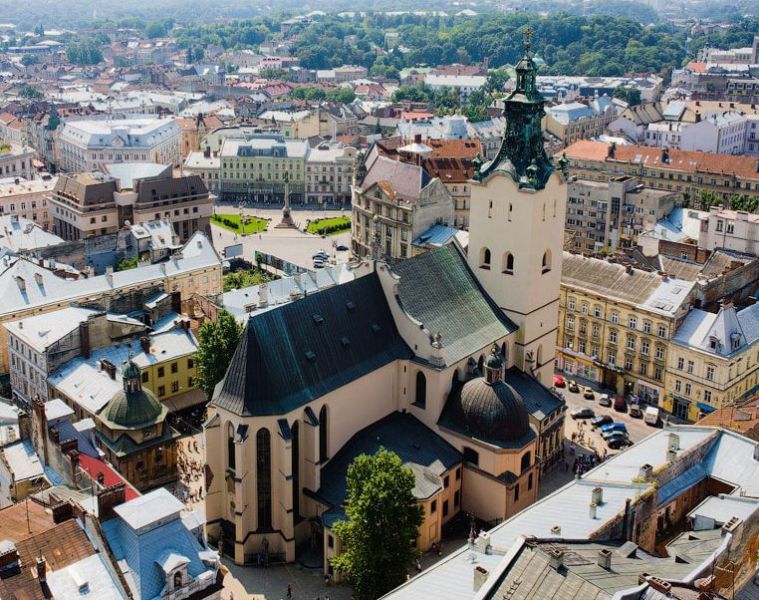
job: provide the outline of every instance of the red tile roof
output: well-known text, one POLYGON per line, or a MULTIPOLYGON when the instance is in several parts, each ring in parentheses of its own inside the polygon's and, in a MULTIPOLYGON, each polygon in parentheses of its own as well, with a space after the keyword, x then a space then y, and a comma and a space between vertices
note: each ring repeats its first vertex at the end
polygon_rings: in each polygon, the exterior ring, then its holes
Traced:
POLYGON ((111 466, 103 460, 81 453, 79 456, 79 466, 88 473, 93 480, 97 481, 99 473, 102 473, 103 477, 102 486, 109 487, 121 483, 125 483, 125 500, 128 501, 140 496, 139 492, 111 466))
POLYGON ((609 157, 610 143, 587 140, 579 140, 564 150, 569 160, 592 161, 609 163, 636 164, 659 169, 683 172, 703 173, 719 175, 734 175, 739 178, 755 180, 759 178, 759 161, 754 157, 712 153, 675 150, 668 150, 668 161, 664 161, 664 151, 659 148, 630 145, 616 145, 613 157, 609 157))

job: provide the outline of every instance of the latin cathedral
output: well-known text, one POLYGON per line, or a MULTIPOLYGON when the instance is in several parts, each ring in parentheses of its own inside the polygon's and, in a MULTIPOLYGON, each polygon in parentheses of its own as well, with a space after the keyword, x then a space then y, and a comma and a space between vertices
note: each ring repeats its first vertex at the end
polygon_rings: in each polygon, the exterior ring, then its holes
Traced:
MULTIPOLYGON (((445 523, 464 512, 492 525, 511 516, 536 501, 542 475, 560 458, 566 405, 552 390, 566 197, 566 164, 553 165, 544 151, 541 127, 544 101, 536 89, 536 68, 528 50, 517 66, 516 88, 505 100, 506 131, 498 155, 488 163, 477 159, 472 186, 468 248, 463 249, 455 242, 394 264, 385 263, 378 254, 354 264, 355 276, 350 281, 276 305, 266 306, 251 316, 225 376, 212 395, 205 430, 207 461, 206 513, 209 533, 238 564, 254 562, 262 556, 294 561, 301 552, 315 553, 329 574, 329 559, 340 552, 340 541, 332 534, 332 524, 344 517, 345 474, 354 457, 384 447, 397 453, 416 476, 414 493, 425 514, 416 545, 423 551, 440 540, 445 523)), ((374 223, 381 236, 381 218, 374 223)))

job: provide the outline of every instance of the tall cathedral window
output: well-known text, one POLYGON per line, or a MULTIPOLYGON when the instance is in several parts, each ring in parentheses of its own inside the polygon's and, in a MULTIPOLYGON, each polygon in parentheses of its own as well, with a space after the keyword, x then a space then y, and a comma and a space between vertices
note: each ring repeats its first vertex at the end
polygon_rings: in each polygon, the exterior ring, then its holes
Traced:
POLYGON ((327 405, 325 404, 321 409, 319 415, 319 454, 320 462, 325 462, 328 458, 328 422, 327 405))
POLYGON ((483 247, 480 252, 480 267, 484 269, 490 269, 491 259, 491 251, 487 247, 483 247))
POLYGON ((257 494, 258 530, 271 530, 272 525, 271 508, 271 458, 270 435, 268 429, 262 428, 257 432, 256 439, 256 460, 257 478, 256 477, 257 494))
POLYGON ((548 273, 551 269, 551 251, 547 249, 543 256, 542 261, 542 274, 548 273))
POLYGON ((424 408, 426 407, 426 377, 422 371, 418 371, 416 377, 415 400, 414 404, 419 407, 424 408))
POLYGON ((234 438, 235 434, 234 427, 232 423, 228 423, 227 446, 227 455, 228 461, 227 465, 230 470, 234 471, 236 467, 235 446, 234 438))
POLYGON ((504 253, 503 260, 503 266, 502 273, 512 275, 514 271, 514 255, 508 251, 504 253))

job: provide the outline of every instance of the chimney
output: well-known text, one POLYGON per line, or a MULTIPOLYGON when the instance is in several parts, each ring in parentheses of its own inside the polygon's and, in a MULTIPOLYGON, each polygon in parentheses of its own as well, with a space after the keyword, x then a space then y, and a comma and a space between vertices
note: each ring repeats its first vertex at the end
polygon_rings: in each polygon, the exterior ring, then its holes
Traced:
POLYGON ((597 564, 601 567, 609 571, 611 567, 612 555, 612 551, 606 548, 599 550, 597 560, 597 564))
POLYGON ((613 158, 615 157, 616 145, 616 144, 617 143, 613 142, 608 146, 607 151, 607 158, 613 158))
POLYGON ((84 321, 79 323, 80 344, 82 357, 87 360, 90 356, 91 346, 89 332, 89 321, 84 321))
POLYGON ((592 491, 592 503, 598 505, 603 504, 603 489, 600 487, 595 487, 592 491))
POLYGON ((43 278, 41 273, 37 272, 36 271, 34 275, 36 284, 40 287, 44 287, 44 283, 43 278))
POLYGON ((475 547, 480 553, 487 554, 490 548, 490 533, 483 531, 478 536, 475 541, 475 547))
POLYGON ((46 579, 47 567, 46 560, 42 554, 36 560, 37 575, 39 580, 40 584, 46 583, 46 579))
POLYGON ((629 265, 629 264, 625 266, 625 271, 628 275, 632 275, 633 273, 633 269, 632 265, 629 265))
POLYGON ((268 298, 268 284, 269 283, 265 282, 259 285, 259 307, 266 307, 269 301, 268 298))
POLYGON ((477 593, 487 579, 490 572, 482 566, 479 565, 474 568, 473 585, 473 591, 477 593))
POLYGON ((729 533, 735 535, 738 529, 743 525, 743 521, 737 517, 733 516, 723 525, 721 529, 721 533, 723 536, 729 533))
POLYGON ((548 553, 549 560, 549 564, 552 568, 556 570, 560 570, 563 565, 563 558, 564 552, 557 548, 552 548, 548 553))
POLYGON ((97 491, 97 496, 98 514, 101 521, 112 518, 115 514, 113 508, 125 502, 125 483, 120 483, 115 485, 107 487, 97 491))
POLYGON ((759 461, 759 444, 755 444, 754 446, 753 453, 753 458, 755 461, 759 461))
POLYGON ((24 278, 20 276, 16 276, 16 282, 20 291, 23 293, 27 292, 26 291, 26 284, 24 278))
POLYGON ((668 596, 671 591, 672 584, 658 577, 653 576, 649 576, 647 579, 648 584, 655 590, 666 596, 668 596))
POLYGON ((140 346, 142 350, 147 355, 150 351, 150 338, 147 336, 142 336, 140 339, 140 346))
POLYGON ((67 520, 71 519, 73 516, 73 507, 71 503, 67 502, 60 502, 52 506, 51 510, 54 523, 58 524, 67 520))
POLYGON ((553 536, 557 536, 557 537, 561 535, 561 527, 558 525, 556 525, 551 528, 551 533, 553 536))
POLYGON ((644 465, 640 467, 639 473, 639 477, 644 481, 649 481, 653 474, 653 469, 652 465, 648 464, 644 464, 644 465))
POLYGON ((589 514, 589 518, 594 521, 597 517, 597 504, 593 502, 593 503, 590 504, 589 514))
POLYGON ((680 442, 679 435, 670 431, 668 439, 668 449, 676 451, 679 450, 680 442))
POLYGON ((677 451, 670 448, 670 449, 667 450, 666 455, 666 461, 669 463, 673 463, 677 458, 677 451))

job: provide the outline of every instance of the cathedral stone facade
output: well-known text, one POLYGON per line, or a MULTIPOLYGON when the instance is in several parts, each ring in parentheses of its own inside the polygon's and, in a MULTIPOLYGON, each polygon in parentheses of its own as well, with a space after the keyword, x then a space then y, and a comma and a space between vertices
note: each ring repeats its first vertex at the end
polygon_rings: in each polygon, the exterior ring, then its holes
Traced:
POLYGON ((423 551, 442 538, 441 527, 463 510, 489 523, 508 518, 536 500, 542 474, 558 460, 562 447, 565 404, 550 388, 554 361, 565 205, 565 164, 555 169, 544 153, 540 128, 544 102, 535 89, 535 66, 528 52, 517 68, 517 87, 505 102, 509 124, 499 154, 489 163, 478 162, 472 190, 469 246, 466 252, 454 243, 391 265, 376 257, 362 261, 353 280, 256 313, 249 320, 228 371, 214 392, 205 429, 208 460, 206 510, 210 538, 220 541, 223 551, 240 564, 275 555, 288 561, 317 553, 330 573, 329 558, 340 552, 340 542, 331 532, 332 524, 344 516, 345 472, 353 457, 385 447, 398 453, 416 476, 415 496, 425 512, 417 543, 423 551))

